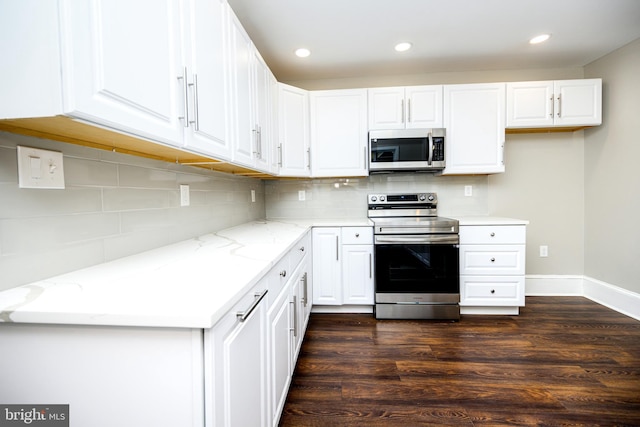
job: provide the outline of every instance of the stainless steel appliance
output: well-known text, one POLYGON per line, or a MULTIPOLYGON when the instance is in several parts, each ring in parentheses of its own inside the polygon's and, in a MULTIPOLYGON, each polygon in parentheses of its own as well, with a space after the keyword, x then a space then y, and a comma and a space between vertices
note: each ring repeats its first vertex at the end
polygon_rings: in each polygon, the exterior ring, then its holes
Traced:
POLYGON ((445 168, 445 129, 432 129, 375 130, 369 131, 369 147, 370 151, 369 168, 370 173, 401 171, 438 171, 445 168))
POLYGON ((374 222, 375 290, 375 317, 379 319, 447 319, 456 320, 460 318, 459 265, 459 226, 457 220, 437 216, 437 195, 433 193, 423 193, 381 194, 368 194, 368 217, 374 222))

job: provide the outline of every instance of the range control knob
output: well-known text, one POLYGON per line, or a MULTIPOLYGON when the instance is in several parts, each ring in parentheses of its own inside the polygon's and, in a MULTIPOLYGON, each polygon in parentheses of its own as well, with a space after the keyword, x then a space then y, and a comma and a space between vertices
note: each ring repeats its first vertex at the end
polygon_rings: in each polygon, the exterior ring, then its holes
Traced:
POLYGON ((385 201, 386 197, 383 195, 380 196, 380 200, 381 202, 385 201))
POLYGON ((376 202, 377 201, 377 197, 375 196, 371 196, 370 200, 373 202, 376 202))
POLYGON ((419 197, 419 201, 424 201, 426 200, 426 196, 424 194, 420 194, 419 197))
POLYGON ((434 201, 435 198, 433 194, 429 194, 428 199, 430 201, 434 201))

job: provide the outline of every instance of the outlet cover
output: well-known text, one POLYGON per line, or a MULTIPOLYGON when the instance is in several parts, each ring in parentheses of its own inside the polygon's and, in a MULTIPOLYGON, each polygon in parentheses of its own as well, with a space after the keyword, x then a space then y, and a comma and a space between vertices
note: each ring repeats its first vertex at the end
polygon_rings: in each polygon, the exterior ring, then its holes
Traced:
POLYGON ((306 197, 306 195, 305 190, 299 190, 298 193, 298 200, 301 201, 305 201, 306 197))
POLYGON ((184 184, 180 185, 180 205, 183 206, 190 206, 190 202, 189 185, 184 184))
POLYGON ((473 194, 473 189, 471 185, 465 185, 464 188, 464 195, 467 197, 471 197, 473 194))
POLYGON ((255 190, 252 189, 251 192, 251 202, 254 203, 256 202, 256 195, 255 190))
POLYGON ((63 154, 60 152, 21 146, 17 146, 18 168, 18 178, 19 188, 59 189, 65 189, 63 162, 63 154))

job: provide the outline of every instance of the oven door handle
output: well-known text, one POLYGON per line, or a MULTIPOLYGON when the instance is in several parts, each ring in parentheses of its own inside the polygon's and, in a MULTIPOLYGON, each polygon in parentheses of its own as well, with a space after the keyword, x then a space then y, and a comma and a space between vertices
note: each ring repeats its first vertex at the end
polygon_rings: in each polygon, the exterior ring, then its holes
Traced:
POLYGON ((459 243, 459 239, 458 235, 444 234, 440 235, 434 234, 436 235, 375 235, 375 244, 403 244, 414 243, 418 244, 422 243, 427 244, 451 244, 456 245, 459 243))

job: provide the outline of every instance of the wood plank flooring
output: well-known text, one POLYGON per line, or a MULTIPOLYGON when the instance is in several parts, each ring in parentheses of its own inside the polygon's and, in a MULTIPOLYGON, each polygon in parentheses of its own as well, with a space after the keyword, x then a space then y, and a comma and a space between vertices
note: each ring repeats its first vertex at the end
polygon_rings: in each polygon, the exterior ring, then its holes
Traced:
POLYGON ((295 426, 495 426, 511 425, 530 426, 640 426, 640 322, 581 297, 528 297, 520 316, 463 316, 460 322, 375 320, 372 315, 350 314, 312 314, 280 423, 282 427, 295 426))

